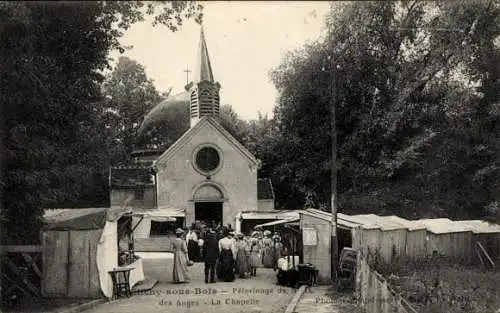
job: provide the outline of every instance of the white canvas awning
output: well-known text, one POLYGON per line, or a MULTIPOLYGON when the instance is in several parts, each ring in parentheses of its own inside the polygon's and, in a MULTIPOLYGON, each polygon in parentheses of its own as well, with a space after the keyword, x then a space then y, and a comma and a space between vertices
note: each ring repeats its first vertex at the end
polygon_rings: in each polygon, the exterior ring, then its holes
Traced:
POLYGON ((185 209, 180 208, 166 207, 161 207, 159 208, 148 209, 138 208, 134 208, 132 215, 132 226, 134 234, 134 238, 149 238, 151 230, 151 222, 174 222, 178 220, 178 218, 185 218, 185 209))
POLYGON ((476 234, 496 233, 500 233, 500 225, 480 220, 464 220, 460 221, 456 221, 453 223, 465 225, 471 228, 473 233, 476 234))
POLYGON ((45 229, 74 230, 86 230, 103 228, 106 221, 115 221, 121 218, 122 216, 130 214, 132 210, 128 208, 113 207, 113 208, 102 207, 100 208, 88 208, 66 209, 44 209, 43 221, 45 229))
MULTIPOLYGON (((353 221, 349 215, 338 213, 337 216, 337 226, 342 229, 345 229, 350 230, 355 228, 361 226, 360 224, 355 221, 353 221)), ((302 211, 301 210, 301 214, 306 214, 306 215, 315 217, 321 219, 325 221, 331 221, 331 213, 315 209, 307 209, 302 211)))
POLYGON ((298 225, 298 223, 300 219, 298 218, 291 218, 287 219, 284 219, 270 222, 262 224, 255 226, 255 228, 262 228, 275 226, 287 224, 293 224, 298 225))
POLYGON ((239 213, 239 217, 246 220, 257 219, 282 219, 299 218, 299 211, 282 211, 274 210, 272 211, 251 211, 243 212, 239 213))
POLYGON ((176 221, 177 218, 181 217, 185 217, 185 209, 169 208, 159 208, 157 209, 135 209, 133 212, 133 216, 137 217, 141 217, 148 218, 153 221, 176 221))
POLYGON ((437 218, 433 219, 421 219, 412 222, 417 226, 423 226, 430 232, 434 234, 446 234, 450 233, 471 232, 472 228, 466 225, 458 223, 455 223, 451 220, 447 218, 437 218))

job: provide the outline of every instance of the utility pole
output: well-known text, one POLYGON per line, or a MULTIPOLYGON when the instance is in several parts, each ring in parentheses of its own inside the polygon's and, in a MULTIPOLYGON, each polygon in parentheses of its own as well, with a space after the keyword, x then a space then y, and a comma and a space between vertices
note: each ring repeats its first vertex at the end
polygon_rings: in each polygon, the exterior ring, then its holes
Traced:
POLYGON ((335 63, 333 55, 333 46, 329 52, 331 78, 331 93, 330 97, 331 121, 331 155, 332 153, 331 160, 332 163, 331 168, 331 274, 332 282, 336 284, 337 276, 338 250, 337 227, 337 142, 336 119, 336 71, 337 67, 335 63))

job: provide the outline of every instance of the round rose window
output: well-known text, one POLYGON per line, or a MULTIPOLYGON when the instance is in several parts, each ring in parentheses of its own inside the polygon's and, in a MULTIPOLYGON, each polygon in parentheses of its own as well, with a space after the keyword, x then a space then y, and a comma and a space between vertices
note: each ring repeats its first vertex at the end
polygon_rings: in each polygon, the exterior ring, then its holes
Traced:
POLYGON ((199 169, 204 172, 209 172, 213 171, 219 166, 220 162, 220 157, 218 152, 215 148, 209 147, 204 147, 197 152, 196 157, 196 164, 199 169))

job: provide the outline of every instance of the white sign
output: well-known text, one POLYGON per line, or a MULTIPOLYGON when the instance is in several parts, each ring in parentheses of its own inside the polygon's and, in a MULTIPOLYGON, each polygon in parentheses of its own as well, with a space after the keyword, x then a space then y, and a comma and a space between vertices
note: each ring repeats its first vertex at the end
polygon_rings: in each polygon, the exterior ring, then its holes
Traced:
POLYGON ((303 228, 303 245, 306 246, 316 246, 317 244, 317 231, 313 228, 303 228))

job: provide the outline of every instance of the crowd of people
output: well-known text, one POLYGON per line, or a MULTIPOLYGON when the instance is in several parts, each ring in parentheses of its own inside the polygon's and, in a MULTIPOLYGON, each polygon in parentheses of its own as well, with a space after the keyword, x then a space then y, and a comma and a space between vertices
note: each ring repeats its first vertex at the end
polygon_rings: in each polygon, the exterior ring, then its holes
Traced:
POLYGON ((204 262, 205 283, 216 283, 216 277, 218 281, 230 282, 238 278, 249 278, 257 275, 257 270, 261 267, 277 269, 279 259, 286 253, 280 237, 277 233, 273 234, 269 231, 254 231, 250 234, 236 233, 230 225, 224 226, 211 224, 205 225, 197 222, 186 231, 180 228, 175 231, 176 235, 172 248, 174 254, 173 281, 177 283, 187 282, 191 280, 188 268, 196 262, 204 262))

